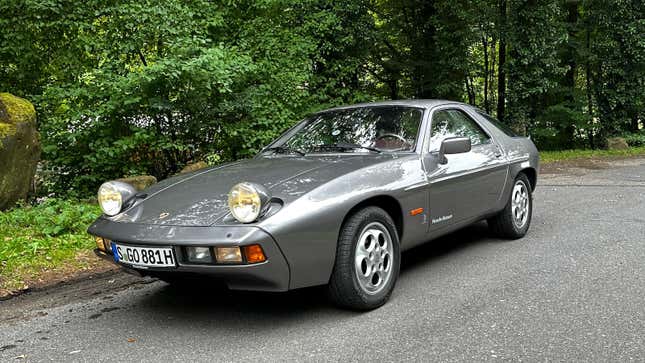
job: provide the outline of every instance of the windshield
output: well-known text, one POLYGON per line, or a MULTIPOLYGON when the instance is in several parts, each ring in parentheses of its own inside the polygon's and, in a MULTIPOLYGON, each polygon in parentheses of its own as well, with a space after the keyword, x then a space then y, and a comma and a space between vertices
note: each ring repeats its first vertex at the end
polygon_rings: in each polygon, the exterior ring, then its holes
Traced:
POLYGON ((293 132, 286 135, 267 150, 289 152, 308 153, 329 151, 354 152, 377 151, 410 151, 414 149, 423 114, 421 109, 411 107, 395 106, 376 106, 372 107, 361 107, 329 111, 316 114, 302 121, 300 126, 293 132))

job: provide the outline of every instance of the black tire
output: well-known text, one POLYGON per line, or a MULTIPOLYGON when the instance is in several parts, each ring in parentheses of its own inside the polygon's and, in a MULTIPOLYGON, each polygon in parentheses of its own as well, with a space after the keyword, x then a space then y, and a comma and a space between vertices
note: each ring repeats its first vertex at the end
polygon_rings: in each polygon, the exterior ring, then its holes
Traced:
POLYGON ((520 173, 515 179, 505 208, 495 216, 490 218, 487 220, 490 230, 496 235, 503 238, 512 239, 522 238, 527 232, 530 226, 532 215, 533 202, 531 184, 525 173, 520 173), (515 193, 515 188, 520 184, 525 188, 528 193, 528 204, 526 221, 520 227, 513 214, 513 200, 515 193))
POLYGON ((377 308, 385 304, 391 295, 399 275, 400 265, 400 258, 399 237, 394 223, 389 214, 379 207, 367 207, 350 216, 341 228, 337 247, 335 263, 328 287, 328 295, 333 302, 339 306, 355 310, 369 310, 377 308), (355 260, 357 245, 362 234, 368 228, 385 228, 389 234, 392 249, 390 262, 386 262, 387 258, 383 259, 381 265, 387 265, 391 269, 383 276, 388 276, 378 290, 371 293, 365 290, 359 282, 355 260))

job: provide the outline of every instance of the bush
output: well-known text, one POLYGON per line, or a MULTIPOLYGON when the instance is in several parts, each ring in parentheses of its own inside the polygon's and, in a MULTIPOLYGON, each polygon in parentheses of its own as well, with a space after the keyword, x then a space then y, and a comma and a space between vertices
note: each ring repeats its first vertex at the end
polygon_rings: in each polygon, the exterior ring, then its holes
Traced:
POLYGON ((100 215, 99 206, 72 200, 49 199, 40 204, 34 205, 23 205, 4 212, 0 212, 0 225, 2 229, 0 233, 0 261, 13 261, 32 258, 41 253, 56 249, 75 249, 87 244, 90 239, 86 231, 87 226, 100 215))
POLYGON ((85 268, 98 259, 88 257, 95 245, 92 238, 86 231, 87 226, 101 214, 98 205, 74 200, 62 200, 51 198, 39 204, 31 205, 24 204, 4 212, 0 212, 0 292, 24 288, 29 281, 36 281, 50 270, 73 270, 85 268))
POLYGON ((640 147, 645 146, 645 131, 643 131, 639 133, 634 133, 622 135, 622 136, 630 147, 640 147))

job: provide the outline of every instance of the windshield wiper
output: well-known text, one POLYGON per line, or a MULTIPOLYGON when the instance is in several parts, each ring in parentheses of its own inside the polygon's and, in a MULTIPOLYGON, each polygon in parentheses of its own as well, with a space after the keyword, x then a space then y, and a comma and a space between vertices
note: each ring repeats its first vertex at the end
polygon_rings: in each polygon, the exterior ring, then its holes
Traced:
POLYGON ((345 150, 360 149, 364 149, 378 153, 382 153, 382 150, 375 148, 367 146, 363 146, 359 144, 340 142, 342 143, 324 144, 320 145, 316 145, 315 148, 326 149, 330 149, 328 148, 335 149, 345 150))
POLYGON ((302 151, 297 149, 285 146, 274 146, 276 147, 271 147, 264 150, 263 151, 263 152, 272 151, 276 153, 294 153, 298 154, 302 156, 305 156, 305 152, 302 151))

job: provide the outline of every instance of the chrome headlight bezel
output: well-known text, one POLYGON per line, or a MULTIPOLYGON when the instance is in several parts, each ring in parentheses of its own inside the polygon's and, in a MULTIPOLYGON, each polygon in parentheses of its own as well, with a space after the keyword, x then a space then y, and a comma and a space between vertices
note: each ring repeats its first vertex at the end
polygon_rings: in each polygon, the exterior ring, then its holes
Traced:
POLYGON ((131 185, 123 182, 115 181, 109 181, 102 184, 99 188, 97 195, 98 203, 104 214, 111 217, 121 213, 123 207, 137 192, 135 188, 131 185))
POLYGON ((228 204, 231 215, 238 221, 242 223, 251 223, 256 221, 264 215, 269 210, 271 197, 267 189, 260 184, 248 182, 241 182, 232 187, 228 194, 228 204))

